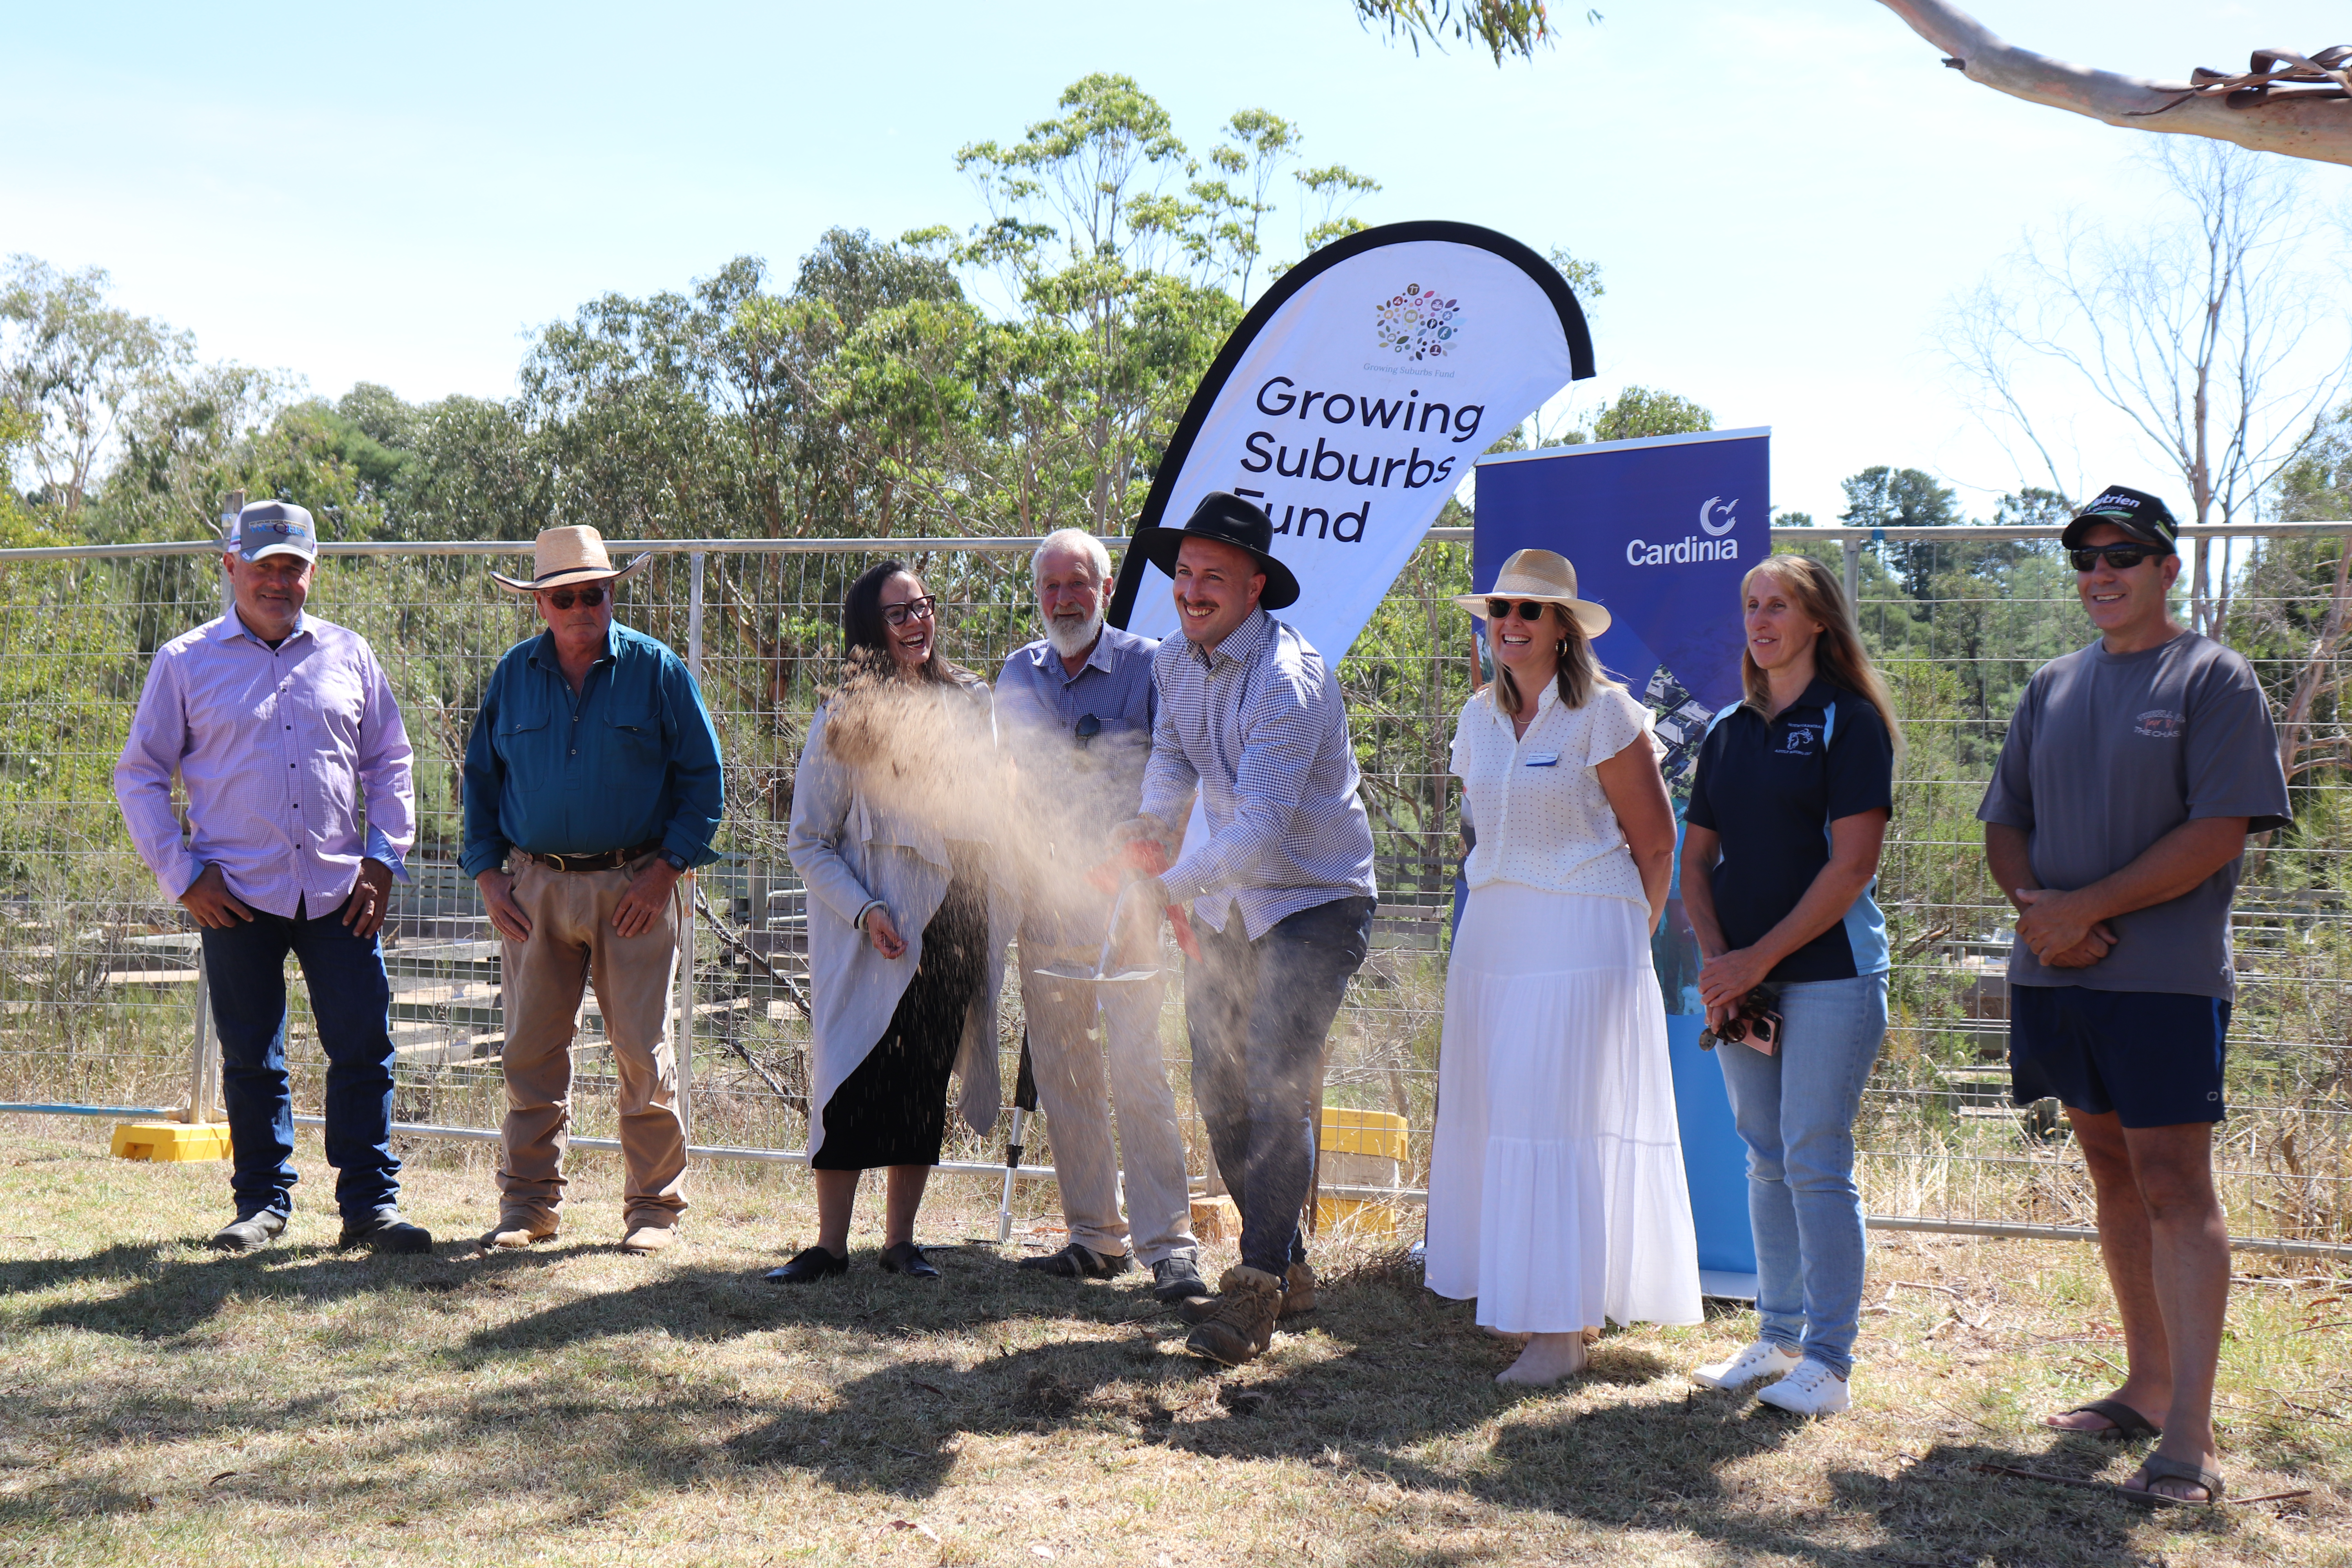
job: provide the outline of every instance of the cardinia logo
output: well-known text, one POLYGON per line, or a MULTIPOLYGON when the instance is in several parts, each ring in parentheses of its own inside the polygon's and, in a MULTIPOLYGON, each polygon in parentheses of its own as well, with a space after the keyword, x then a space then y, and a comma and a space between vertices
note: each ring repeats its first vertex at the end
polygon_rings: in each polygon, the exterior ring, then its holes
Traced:
POLYGON ((1416 362, 1443 357, 1458 350, 1456 340, 1462 331, 1458 299, 1445 298, 1418 283, 1410 283, 1400 292, 1375 307, 1375 331, 1381 347, 1416 362))
POLYGON ((1629 541, 1625 553, 1627 563, 1633 566, 1675 564, 1738 559, 1738 540, 1730 536, 1736 524, 1737 498, 1727 500, 1717 495, 1701 503, 1697 512, 1699 532, 1675 542, 1654 542, 1637 538, 1629 541))
POLYGON ((2162 740, 2179 740, 2184 732, 2186 721, 2184 714, 2173 710, 2151 710, 2137 715, 2134 724, 2135 731, 2139 735, 2162 740))

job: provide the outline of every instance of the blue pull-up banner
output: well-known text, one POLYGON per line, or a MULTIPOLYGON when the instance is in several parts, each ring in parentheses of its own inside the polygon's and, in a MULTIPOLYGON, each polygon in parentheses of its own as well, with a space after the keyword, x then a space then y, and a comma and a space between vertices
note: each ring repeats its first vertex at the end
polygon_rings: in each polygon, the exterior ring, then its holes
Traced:
POLYGON ((1675 879, 1654 953, 1664 1001, 1682 1145, 1702 1271, 1752 1276, 1756 1266, 1746 1197, 1745 1149, 1734 1129, 1718 1065, 1696 1045, 1705 1019, 1696 987, 1698 951, 1680 900, 1679 834, 1697 752, 1714 713, 1739 699, 1743 634, 1739 586, 1746 571, 1769 553, 1769 429, 1752 428, 1494 455, 1476 464, 1473 583, 1481 589, 1493 584, 1504 560, 1521 548, 1544 548, 1565 555, 1576 568, 1580 595, 1608 607, 1613 624, 1594 644, 1600 662, 1653 709, 1678 827, 1675 879))

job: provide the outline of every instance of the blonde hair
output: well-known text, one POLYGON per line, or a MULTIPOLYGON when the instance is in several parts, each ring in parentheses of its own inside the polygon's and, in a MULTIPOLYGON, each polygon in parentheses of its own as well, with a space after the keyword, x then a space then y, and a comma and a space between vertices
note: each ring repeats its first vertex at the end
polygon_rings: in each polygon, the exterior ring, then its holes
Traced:
MULTIPOLYGON (((1853 614, 1837 577, 1822 563, 1803 555, 1774 555, 1757 564, 1742 578, 1742 605, 1759 577, 1769 576, 1790 595, 1800 613, 1822 626, 1813 649, 1817 671, 1831 682, 1864 697, 1876 710, 1893 744, 1899 751, 1903 741, 1890 692, 1864 651, 1853 614)), ((1755 662, 1743 639, 1741 672, 1745 702, 1760 712, 1769 709, 1768 676, 1755 662)))
MULTIPOLYGON (((1617 685, 1601 672, 1589 637, 1579 622, 1562 606, 1547 604, 1548 617, 1564 631, 1559 645, 1559 661, 1556 683, 1561 704, 1570 709, 1581 708, 1596 687, 1617 685)), ((1502 713, 1516 718, 1531 700, 1523 696, 1513 674, 1497 658, 1496 661, 1495 704, 1502 713)), ((1489 638, 1495 638, 1494 622, 1489 623, 1489 638)))

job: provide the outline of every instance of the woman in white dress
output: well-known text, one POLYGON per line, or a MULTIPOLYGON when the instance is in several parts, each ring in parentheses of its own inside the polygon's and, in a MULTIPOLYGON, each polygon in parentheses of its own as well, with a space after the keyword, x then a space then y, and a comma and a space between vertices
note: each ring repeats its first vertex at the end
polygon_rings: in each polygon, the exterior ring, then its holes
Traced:
POLYGON ((1696 1324, 1702 1316, 1694 1232, 1680 1152, 1661 1000, 1648 941, 1664 908, 1675 843, 1674 815, 1657 767, 1648 710, 1601 672, 1590 642, 1611 624, 1607 610, 1577 597, 1573 565, 1550 551, 1521 550, 1506 561, 1492 591, 1456 601, 1486 619, 1496 679, 1463 708, 1452 758, 1479 833, 1465 870, 1470 894, 1449 963, 1428 1211, 1426 1280, 1440 1296, 1477 1300, 1477 1321, 1494 1332, 1531 1336, 1500 1383, 1549 1384, 1585 1365, 1585 1331, 1609 1321, 1696 1324))

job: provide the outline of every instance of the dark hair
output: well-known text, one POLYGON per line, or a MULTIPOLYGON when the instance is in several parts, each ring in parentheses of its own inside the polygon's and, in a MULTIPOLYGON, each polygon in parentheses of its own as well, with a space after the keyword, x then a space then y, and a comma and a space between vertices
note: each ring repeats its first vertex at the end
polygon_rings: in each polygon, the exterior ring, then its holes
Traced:
MULTIPOLYGON (((874 564, 855 580, 845 595, 843 612, 845 662, 854 668, 861 667, 895 674, 900 669, 892 652, 879 596, 885 584, 895 576, 906 575, 920 585, 920 577, 903 562, 892 557, 874 564)), ((963 672, 940 656, 936 622, 931 647, 926 661, 909 673, 909 679, 954 685, 963 672)))
MULTIPOLYGON (((1596 687, 1617 685, 1602 674, 1590 640, 1580 623, 1562 606, 1546 604, 1546 618, 1560 634, 1558 647, 1557 691, 1563 707, 1580 710, 1596 687)), ((1524 698, 1511 671, 1496 659, 1496 706, 1505 714, 1515 718, 1530 700, 1524 698)), ((1489 638, 1496 636, 1490 622, 1489 638)))

